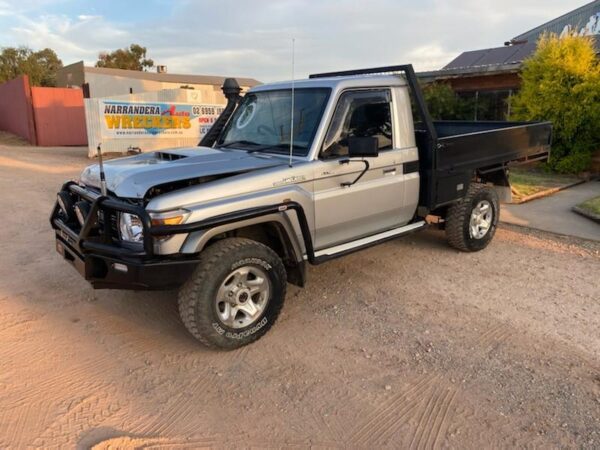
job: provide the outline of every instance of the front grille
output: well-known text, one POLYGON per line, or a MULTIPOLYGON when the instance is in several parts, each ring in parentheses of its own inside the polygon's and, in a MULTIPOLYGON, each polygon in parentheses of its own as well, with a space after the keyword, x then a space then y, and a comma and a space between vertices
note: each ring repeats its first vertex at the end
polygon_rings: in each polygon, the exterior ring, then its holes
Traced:
POLYGON ((109 228, 111 236, 114 242, 115 241, 119 241, 119 219, 118 214, 116 211, 110 210, 112 211, 108 211, 109 223, 109 228))
MULTIPOLYGON (((92 236, 102 236, 106 233, 113 242, 119 242, 118 217, 118 213, 113 210, 99 209, 97 212, 97 224, 90 230, 92 236), (108 227, 104 226, 107 222, 108 227)), ((69 223, 70 228, 79 233, 81 228, 77 220, 76 220, 69 223)), ((82 197, 77 195, 73 195, 75 202, 87 202, 91 208, 91 203, 82 197)))
POLYGON ((59 197, 67 195, 55 204, 51 221, 56 230, 68 234, 71 238, 82 251, 95 251, 113 253, 120 255, 125 247, 134 251, 138 255, 144 252, 151 256, 153 250, 150 239, 146 239, 143 244, 137 242, 135 246, 130 246, 120 240, 119 219, 120 211, 126 211, 131 214, 136 214, 148 221, 148 216, 141 202, 122 200, 116 197, 98 198, 97 194, 90 189, 68 182, 59 193, 59 197), (91 205, 96 204, 93 220, 88 222, 90 226, 83 230, 72 211, 73 206, 79 202, 84 202, 90 206, 90 214, 93 209, 91 205), (59 203, 67 204, 67 201, 70 205, 68 214, 62 214, 59 203))

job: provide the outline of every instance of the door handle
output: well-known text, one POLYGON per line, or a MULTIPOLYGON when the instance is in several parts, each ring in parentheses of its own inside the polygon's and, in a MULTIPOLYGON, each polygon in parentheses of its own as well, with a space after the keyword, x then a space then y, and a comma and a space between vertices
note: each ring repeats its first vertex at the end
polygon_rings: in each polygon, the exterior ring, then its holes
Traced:
POLYGON ((396 173, 396 168, 387 168, 389 169, 384 169, 383 172, 384 175, 395 175, 396 173))

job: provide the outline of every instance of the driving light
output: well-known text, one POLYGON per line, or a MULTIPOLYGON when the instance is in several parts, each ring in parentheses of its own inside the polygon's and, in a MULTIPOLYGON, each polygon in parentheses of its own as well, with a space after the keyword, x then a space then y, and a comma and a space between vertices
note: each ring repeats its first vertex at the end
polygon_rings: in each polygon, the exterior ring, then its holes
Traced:
POLYGON ((126 264, 118 263, 113 263, 112 266, 115 270, 123 273, 127 273, 128 271, 128 267, 126 264))
POLYGON ((122 241, 135 242, 142 242, 144 237, 143 232, 143 225, 141 220, 138 215, 122 212, 124 213, 120 213, 119 222, 119 228, 122 241))
POLYGON ((80 201, 75 204, 74 209, 76 217, 80 225, 83 226, 88 215, 90 211, 90 205, 88 202, 84 201, 80 201))
POLYGON ((68 222, 72 218, 73 206, 73 201, 71 196, 67 191, 62 191, 57 194, 57 202, 61 211, 66 217, 68 222))

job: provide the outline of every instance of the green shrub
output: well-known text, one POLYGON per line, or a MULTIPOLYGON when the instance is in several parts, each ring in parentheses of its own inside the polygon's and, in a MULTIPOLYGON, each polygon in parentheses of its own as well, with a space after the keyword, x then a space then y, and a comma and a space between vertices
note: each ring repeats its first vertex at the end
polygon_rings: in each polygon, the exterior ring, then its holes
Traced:
POLYGON ((559 38, 555 35, 548 34, 541 37, 536 51, 533 56, 525 61, 521 75, 522 87, 518 94, 513 97, 511 118, 518 120, 543 120, 553 122, 553 143, 549 166, 552 170, 563 173, 578 173, 590 167, 592 152, 600 146, 600 64, 595 52, 593 42, 589 37, 569 36, 559 38))
POLYGON ((431 116, 435 120, 467 120, 472 119, 472 115, 470 111, 472 106, 470 101, 460 98, 448 84, 441 82, 434 82, 423 87, 423 92, 424 98, 431 116))

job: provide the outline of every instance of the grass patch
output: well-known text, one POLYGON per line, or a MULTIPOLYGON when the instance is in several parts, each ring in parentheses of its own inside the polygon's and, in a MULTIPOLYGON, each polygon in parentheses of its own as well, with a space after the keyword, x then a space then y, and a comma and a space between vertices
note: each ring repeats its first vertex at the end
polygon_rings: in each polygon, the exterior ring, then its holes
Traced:
POLYGON ((522 198, 550 189, 569 185, 580 180, 576 176, 572 175, 557 174, 547 172, 537 167, 532 168, 513 168, 510 172, 509 179, 514 195, 518 198, 522 198))
POLYGON ((582 203, 578 205, 577 206, 582 209, 595 215, 600 216, 600 196, 597 196, 582 203))

